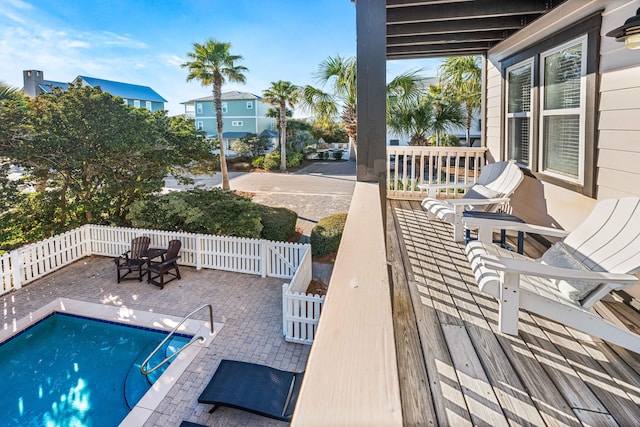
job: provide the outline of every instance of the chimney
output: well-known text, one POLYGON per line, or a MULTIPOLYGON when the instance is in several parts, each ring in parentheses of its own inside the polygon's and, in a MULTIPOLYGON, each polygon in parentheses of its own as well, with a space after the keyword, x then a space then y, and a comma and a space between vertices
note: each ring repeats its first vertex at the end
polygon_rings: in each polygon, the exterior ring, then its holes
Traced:
POLYGON ((36 97, 41 91, 38 85, 43 82, 43 71, 35 70, 23 70, 23 79, 24 83, 23 92, 32 97, 36 97))

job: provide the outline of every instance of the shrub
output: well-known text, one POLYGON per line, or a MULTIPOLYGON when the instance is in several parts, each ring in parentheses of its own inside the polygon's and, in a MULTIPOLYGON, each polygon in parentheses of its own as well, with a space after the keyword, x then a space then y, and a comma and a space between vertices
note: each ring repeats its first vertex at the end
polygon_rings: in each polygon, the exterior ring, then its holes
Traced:
POLYGON ((347 213, 339 213, 322 218, 312 230, 310 238, 312 249, 312 255, 315 257, 321 257, 336 252, 338 249, 347 217, 347 213))
POLYGON ((321 160, 328 160, 329 156, 329 155, 328 151, 319 151, 318 154, 318 158, 321 160))
MULTIPOLYGON (((440 146, 451 146, 453 147, 460 146, 460 139, 456 135, 450 134, 441 134, 440 137, 440 146)), ((431 135, 428 139, 429 145, 436 145, 436 135, 431 135)))
POLYGON ((291 153, 287 153, 287 157, 286 162, 287 167, 296 167, 300 165, 303 162, 304 158, 304 154, 300 152, 293 152, 291 153))
POLYGON ((332 154, 333 159, 336 160, 341 160, 343 158, 343 154, 345 154, 341 151, 334 151, 332 154))
POLYGON ((297 220, 297 213, 289 209, 281 207, 271 207, 262 205, 258 205, 260 213, 260 216, 263 227, 261 234, 262 239, 277 241, 285 241, 295 233, 296 222, 297 220))
POLYGON ((247 199, 222 190, 218 188, 207 190, 194 189, 189 191, 173 192, 164 195, 152 196, 146 200, 138 201, 131 206, 128 217, 134 227, 187 232, 242 237, 259 238, 263 227, 260 218, 260 214, 258 206, 247 199))
POLYGON ((266 154, 265 156, 263 168, 267 170, 274 170, 279 168, 280 166, 281 156, 280 158, 280 153, 276 151, 266 154))
POLYGON ((252 162, 251 163, 254 168, 264 168, 265 156, 260 156, 255 158, 254 158, 252 162))

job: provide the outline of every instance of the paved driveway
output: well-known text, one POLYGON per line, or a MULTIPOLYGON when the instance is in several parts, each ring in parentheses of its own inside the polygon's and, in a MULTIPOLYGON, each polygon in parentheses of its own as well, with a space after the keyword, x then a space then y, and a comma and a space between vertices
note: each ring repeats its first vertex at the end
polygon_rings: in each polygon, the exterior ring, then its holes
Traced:
MULTIPOLYGON (((297 226, 303 235, 303 241, 308 241, 311 230, 318 220, 330 214, 348 211, 356 180, 355 178, 356 166, 355 161, 345 161, 341 162, 316 162, 305 168, 292 173, 266 172, 230 172, 230 185, 232 189, 255 193, 254 201, 265 205, 286 207, 298 213, 298 221, 297 226)), ((205 188, 220 186, 222 181, 219 173, 211 177, 207 176, 195 176, 196 185, 205 188)), ((166 178, 166 189, 184 189, 190 186, 180 186, 175 179, 166 178)))

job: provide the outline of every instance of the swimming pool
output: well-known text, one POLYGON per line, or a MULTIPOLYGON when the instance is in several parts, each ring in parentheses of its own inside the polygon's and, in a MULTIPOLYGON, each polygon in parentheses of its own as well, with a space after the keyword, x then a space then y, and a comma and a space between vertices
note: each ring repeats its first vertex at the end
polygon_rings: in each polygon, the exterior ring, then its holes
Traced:
MULTIPOLYGON (((0 426, 117 426, 137 403, 160 373, 149 376, 149 382, 139 371, 139 365, 166 336, 167 332, 64 313, 55 312, 11 337, 0 345, 0 407, 2 411, 0 426)), ((178 333, 168 341, 165 349, 158 354, 158 361, 187 343, 191 336, 178 333)))

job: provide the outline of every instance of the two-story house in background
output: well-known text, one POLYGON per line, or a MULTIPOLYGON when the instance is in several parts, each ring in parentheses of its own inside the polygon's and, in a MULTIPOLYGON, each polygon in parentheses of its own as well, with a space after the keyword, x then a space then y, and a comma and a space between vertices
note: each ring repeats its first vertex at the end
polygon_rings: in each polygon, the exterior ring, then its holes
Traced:
MULTIPOLYGON (((74 83, 80 82, 83 86, 98 87, 114 96, 122 97, 125 104, 131 105, 137 108, 145 108, 152 111, 164 110, 164 104, 166 100, 150 87, 83 76, 78 76, 74 79, 74 83)), ((45 80, 43 71, 37 70, 24 70, 23 75, 24 86, 23 90, 28 96, 34 97, 42 93, 49 93, 56 87, 66 90, 68 83, 45 80)))
MULTIPOLYGON (((266 135, 275 143, 278 136, 276 129, 276 119, 265 116, 271 105, 262 101, 261 97, 251 93, 235 91, 222 93, 223 139, 225 148, 229 154, 233 155, 230 146, 233 141, 249 134, 266 135)), ((196 129, 204 131, 209 138, 217 137, 216 115, 214 109, 213 96, 208 96, 187 101, 182 103, 185 107, 185 116, 194 117, 196 129)))

